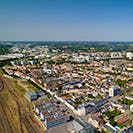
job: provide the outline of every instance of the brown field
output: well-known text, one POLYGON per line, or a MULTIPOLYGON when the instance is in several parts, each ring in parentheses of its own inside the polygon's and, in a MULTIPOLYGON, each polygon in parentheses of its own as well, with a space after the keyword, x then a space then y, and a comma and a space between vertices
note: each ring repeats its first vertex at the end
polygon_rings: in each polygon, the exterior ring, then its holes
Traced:
POLYGON ((16 83, 13 79, 9 79, 5 78, 1 75, 0 76, 0 133, 44 133, 45 131, 45 129, 41 122, 38 119, 33 112, 31 104, 23 95, 23 94, 20 90, 20 89, 16 83))

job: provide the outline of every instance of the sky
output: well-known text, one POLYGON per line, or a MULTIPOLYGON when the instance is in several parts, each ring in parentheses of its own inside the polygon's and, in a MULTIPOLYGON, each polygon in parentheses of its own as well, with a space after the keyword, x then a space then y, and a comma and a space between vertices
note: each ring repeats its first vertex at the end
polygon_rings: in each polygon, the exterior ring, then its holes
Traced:
POLYGON ((58 41, 133 41, 133 0, 0 0, 0 41, 58 41))

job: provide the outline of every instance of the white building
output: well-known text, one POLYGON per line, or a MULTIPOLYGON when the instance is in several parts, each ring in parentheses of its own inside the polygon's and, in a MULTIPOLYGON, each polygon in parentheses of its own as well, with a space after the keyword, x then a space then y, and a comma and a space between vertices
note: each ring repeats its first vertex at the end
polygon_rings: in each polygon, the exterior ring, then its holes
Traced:
POLYGON ((27 65, 29 63, 25 60, 22 60, 21 63, 21 65, 27 65))
POLYGON ((56 114, 51 116, 51 117, 45 119, 45 125, 47 129, 55 126, 66 122, 69 120, 70 120, 70 116, 67 114, 60 112, 62 113, 56 113, 56 114))
POLYGON ((130 106, 130 111, 133 112, 133 104, 131 105, 130 106))
POLYGON ((103 125, 103 128, 107 131, 111 132, 112 133, 117 133, 118 131, 118 129, 114 128, 111 124, 107 123, 103 125))
POLYGON ((126 96, 125 98, 129 100, 133 100, 133 96, 126 96))
POLYGON ((129 52, 127 52, 127 58, 132 59, 133 57, 133 53, 129 52))
POLYGON ((109 90, 109 96, 112 97, 116 96, 120 91, 119 86, 117 85, 113 85, 109 90))
POLYGON ((86 104, 79 105, 78 110, 78 115, 80 116, 84 116, 88 114, 89 113, 94 110, 94 106, 93 106, 88 103, 84 103, 86 104))

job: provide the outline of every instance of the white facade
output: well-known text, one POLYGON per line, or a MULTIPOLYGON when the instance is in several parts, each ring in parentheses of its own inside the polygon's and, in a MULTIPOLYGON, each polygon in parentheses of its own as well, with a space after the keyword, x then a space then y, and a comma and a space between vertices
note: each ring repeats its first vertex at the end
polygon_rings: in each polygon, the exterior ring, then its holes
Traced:
POLYGON ((131 105, 130 106, 130 111, 133 112, 133 104, 131 105))
POLYGON ((91 123, 94 127, 98 128, 99 126, 99 122, 97 120, 93 119, 90 117, 89 116, 88 122, 91 123))
POLYGON ((67 115, 64 117, 65 116, 58 118, 59 117, 55 117, 55 119, 53 119, 50 121, 46 120, 48 119, 46 117, 45 124, 46 128, 50 128, 57 125, 67 122, 69 119, 70 121, 70 117, 71 116, 67 115))
POLYGON ((114 88, 112 86, 109 90, 109 96, 112 97, 114 96, 114 88))
POLYGON ((86 110, 83 106, 83 108, 78 108, 78 114, 79 116, 83 116, 86 115, 86 110))
POLYGON ((109 95, 110 97, 114 97, 116 95, 115 92, 118 88, 120 86, 117 85, 112 86, 109 90, 109 95))
POLYGON ((133 53, 129 52, 127 52, 127 58, 132 59, 133 57, 133 53))
POLYGON ((93 111, 94 110, 94 106, 93 106, 89 104, 83 104, 79 106, 78 109, 78 115, 80 116, 84 116, 93 111))

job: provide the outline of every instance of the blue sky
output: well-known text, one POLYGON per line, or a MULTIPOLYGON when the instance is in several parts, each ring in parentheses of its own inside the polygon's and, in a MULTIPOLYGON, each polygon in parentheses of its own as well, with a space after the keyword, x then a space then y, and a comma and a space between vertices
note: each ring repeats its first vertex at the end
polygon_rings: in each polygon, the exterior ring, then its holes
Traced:
POLYGON ((39 40, 43 41, 66 40, 66 41, 73 40, 97 41, 108 41, 106 40, 113 41, 133 41, 133 0, 0 0, 0 40, 5 41, 12 40, 10 41, 21 40, 39 40))

